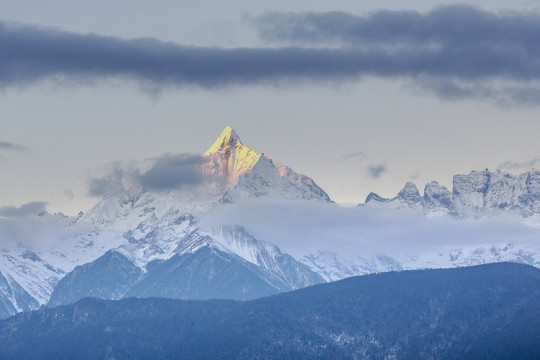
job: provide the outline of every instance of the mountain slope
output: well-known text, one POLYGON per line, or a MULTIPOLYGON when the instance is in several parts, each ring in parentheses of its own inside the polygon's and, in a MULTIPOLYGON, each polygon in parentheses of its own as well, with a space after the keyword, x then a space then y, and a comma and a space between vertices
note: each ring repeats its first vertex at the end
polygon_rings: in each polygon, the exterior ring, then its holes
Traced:
POLYGON ((531 359, 540 357, 540 270, 526 265, 504 263, 454 269, 411 271, 363 276, 247 302, 219 301, 186 301, 159 299, 129 299, 118 301, 82 300, 75 304, 20 314, 0 322, 0 357, 13 359, 34 357, 64 359, 76 357, 129 359, 144 358, 213 358, 220 359, 274 358, 451 359, 531 359))
POLYGON ((119 299, 125 297, 163 297, 185 299, 210 299, 215 298, 244 300, 296 289, 323 282, 322 278, 307 267, 290 256, 282 253, 276 246, 258 241, 240 227, 226 227, 209 229, 197 227, 192 216, 184 215, 174 225, 186 230, 182 232, 164 226, 149 233, 145 239, 118 247, 92 262, 76 268, 62 279, 54 289, 48 305, 53 306, 71 303, 88 296, 106 299, 119 299), (184 233, 177 237, 172 235, 184 233))

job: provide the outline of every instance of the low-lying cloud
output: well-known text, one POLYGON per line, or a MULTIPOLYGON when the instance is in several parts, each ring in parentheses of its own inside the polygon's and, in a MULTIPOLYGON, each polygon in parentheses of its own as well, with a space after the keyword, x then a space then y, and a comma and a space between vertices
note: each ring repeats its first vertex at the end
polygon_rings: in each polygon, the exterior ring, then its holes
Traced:
POLYGON ((278 245, 281 249, 294 255, 303 255, 313 253, 315 249, 332 253, 345 257, 352 256, 367 257, 383 254, 397 257, 406 256, 415 256, 426 253, 484 246, 514 244, 518 247, 540 249, 538 239, 540 235, 540 227, 525 224, 518 214, 508 213, 474 221, 461 220, 450 217, 427 218, 422 212, 410 210, 395 210, 378 207, 345 207, 334 204, 322 204, 310 202, 295 202, 255 200, 225 206, 216 209, 203 217, 203 223, 211 226, 236 224, 242 226, 258 239, 272 242, 278 245))
POLYGON ((429 12, 405 11, 377 11, 364 16, 338 12, 318 13, 269 13, 255 19, 254 23, 263 40, 279 43, 279 47, 229 48, 186 46, 149 38, 129 40, 92 34, 77 34, 43 27, 0 22, 0 87, 28 85, 44 79, 65 79, 86 84, 105 78, 133 79, 149 88, 162 89, 173 87, 194 86, 210 89, 232 86, 269 85, 310 82, 329 83, 358 81, 364 76, 411 79, 413 89, 427 90, 445 99, 482 98, 504 103, 540 104, 540 48, 536 45, 540 34, 540 15, 535 12, 491 12, 465 5, 441 6, 429 12))

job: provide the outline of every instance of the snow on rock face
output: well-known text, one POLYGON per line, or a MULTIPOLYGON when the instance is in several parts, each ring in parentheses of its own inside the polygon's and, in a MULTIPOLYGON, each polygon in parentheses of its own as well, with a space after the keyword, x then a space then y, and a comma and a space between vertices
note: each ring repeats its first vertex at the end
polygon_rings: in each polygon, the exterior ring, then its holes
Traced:
POLYGON ((233 187, 227 191, 224 197, 224 202, 234 202, 246 199, 255 198, 267 197, 275 199, 300 200, 331 202, 329 197, 313 180, 306 176, 298 174, 289 168, 285 166, 276 167, 268 156, 262 155, 251 171, 241 176, 233 187))
POLYGON ((435 216, 438 215, 449 215, 452 202, 452 194, 446 187, 442 186, 435 181, 433 181, 425 185, 423 198, 424 202, 424 208, 427 215, 435 216))
POLYGON ((415 184, 411 182, 407 182, 404 188, 398 193, 397 198, 403 203, 412 208, 421 208, 423 204, 423 200, 415 184))
POLYGON ((473 171, 467 175, 455 175, 453 179, 453 204, 454 212, 459 216, 469 216, 473 215, 483 208, 485 203, 485 197, 488 190, 491 174, 487 169, 483 171, 473 171))
POLYGON ((310 178, 304 175, 298 174, 286 166, 276 167, 271 159, 266 155, 257 153, 252 149, 244 146, 234 130, 227 126, 212 146, 203 154, 211 161, 205 170, 206 174, 212 175, 216 174, 224 176, 227 180, 226 191, 223 198, 223 202, 233 202, 250 198, 268 197, 291 200, 312 200, 330 202, 329 196, 310 178))
POLYGON ((423 206, 423 200, 419 193, 418 189, 415 184, 411 182, 407 182, 405 186, 398 194, 398 195, 391 199, 383 198, 377 194, 371 192, 367 197, 365 203, 371 206, 380 204, 383 206, 393 209, 421 209, 423 206))

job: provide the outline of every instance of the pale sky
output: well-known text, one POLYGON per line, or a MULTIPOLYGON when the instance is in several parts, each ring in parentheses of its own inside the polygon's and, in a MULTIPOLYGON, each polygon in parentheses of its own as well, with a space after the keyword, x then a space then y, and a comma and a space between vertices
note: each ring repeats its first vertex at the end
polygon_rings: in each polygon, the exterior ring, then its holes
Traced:
POLYGON ((421 192, 426 182, 435 180, 450 188, 453 174, 501 167, 515 173, 540 166, 540 90, 540 65, 526 58, 538 59, 535 48, 527 48, 540 33, 540 24, 535 28, 540 1, 469 1, 464 4, 477 6, 481 19, 488 15, 477 44, 494 42, 497 52, 473 52, 462 44, 477 34, 422 34, 417 28, 397 43, 382 32, 390 26, 374 14, 391 9, 390 18, 422 16, 444 29, 454 29, 455 18, 446 7, 435 16, 427 15, 437 6, 455 3, 448 1, 294 1, 202 1, 196 2, 127 0, 115 1, 0 1, 0 129, 0 207, 16 206, 39 201, 48 202, 47 211, 74 214, 95 204, 99 198, 88 196, 88 179, 102 174, 110 162, 140 161, 166 153, 204 153, 227 124, 233 127, 246 145, 312 178, 338 203, 360 203, 372 191, 388 197, 395 195, 408 180, 416 183, 421 192), (339 11, 340 23, 366 18, 372 22, 359 34, 331 23, 304 37, 302 25, 321 18, 326 25, 335 17, 327 11, 339 11), (431 57, 430 41, 464 53, 439 66, 431 57), (181 64, 170 75, 165 66, 186 55, 197 57, 196 74, 182 72, 181 64), (421 41, 427 58, 391 58, 405 47, 415 48, 421 41), (499 24, 516 27, 517 41, 496 33, 499 24), (121 67, 132 58, 114 49, 117 45, 133 52, 134 63, 121 67), (163 54, 154 64, 147 54, 155 50, 163 54), (141 37, 155 39, 160 42, 128 42, 141 37), (103 64, 94 63, 111 52, 116 52, 103 64), (383 61, 368 62, 383 50, 383 61), (248 71, 236 65, 247 57, 248 71), (65 57, 73 47, 79 51, 77 56, 65 57), (33 51, 42 55, 19 60, 33 51), (305 11, 321 14, 306 18, 305 11), (168 46, 174 59, 167 62, 168 46), (310 62, 310 50, 319 61, 310 62), (258 59, 269 62, 258 68, 258 59), (67 39, 56 29, 70 33, 67 39), (364 67, 356 67, 357 61, 365 61, 364 67), (275 56, 267 49, 276 49, 275 56))

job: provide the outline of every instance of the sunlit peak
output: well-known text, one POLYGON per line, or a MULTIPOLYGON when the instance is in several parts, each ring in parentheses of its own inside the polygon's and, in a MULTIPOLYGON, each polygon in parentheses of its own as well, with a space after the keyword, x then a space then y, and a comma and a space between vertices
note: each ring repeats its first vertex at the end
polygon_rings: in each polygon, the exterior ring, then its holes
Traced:
POLYGON ((243 145, 239 137, 235 131, 228 124, 211 147, 205 152, 205 156, 209 155, 213 153, 222 152, 225 148, 230 147, 234 147, 238 144, 243 145))

